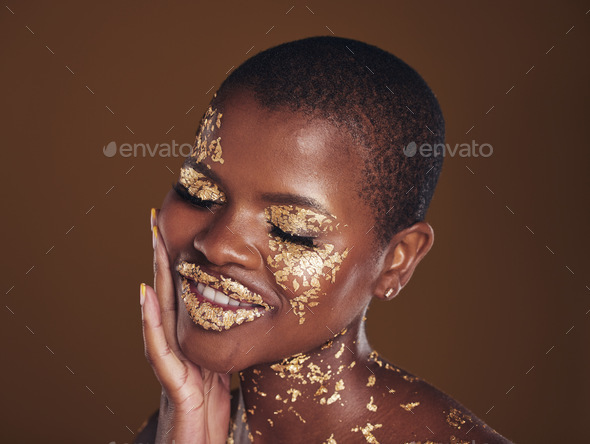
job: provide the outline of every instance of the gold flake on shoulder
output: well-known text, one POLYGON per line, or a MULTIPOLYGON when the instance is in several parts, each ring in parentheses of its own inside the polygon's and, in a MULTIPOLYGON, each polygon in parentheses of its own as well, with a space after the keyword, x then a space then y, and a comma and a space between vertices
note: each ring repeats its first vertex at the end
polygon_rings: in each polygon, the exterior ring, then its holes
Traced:
POLYGON ((336 392, 330 396, 331 397, 327 399, 326 404, 329 405, 341 399, 340 393, 336 392))
POLYGON ((375 385, 376 379, 375 375, 371 375, 368 377, 368 381, 366 385, 368 387, 373 387, 375 385))
POLYGON ((450 443, 453 444, 472 444, 472 441, 467 441, 457 438, 453 435, 450 438, 450 443))
POLYGON ((301 422, 306 423, 306 420, 292 407, 294 406, 289 406, 288 411, 292 411, 298 418, 301 422))
POLYGON ((372 397, 371 395, 369 403, 366 406, 366 407, 369 411, 376 412, 378 407, 374 403, 373 395, 372 397))
POLYGON ((400 403, 400 407, 409 412, 410 412, 416 407, 420 405, 420 402, 409 402, 411 403, 401 404, 400 403))
POLYGON ((365 438, 366 442, 373 444, 379 444, 379 442, 371 432, 377 429, 382 427, 382 424, 378 424, 372 425, 374 424, 367 423, 365 427, 357 426, 351 429, 352 432, 361 432, 365 438))
POLYGON ((461 413, 458 409, 452 408, 446 418, 448 424, 453 427, 459 429, 468 421, 472 421, 470 416, 461 413))
POLYGON ((301 396, 301 391, 298 390, 293 388, 291 388, 286 392, 289 394, 291 394, 291 402, 296 402, 298 396, 301 396))
POLYGON ((334 438, 334 434, 332 433, 328 439, 321 444, 337 444, 337 442, 334 438))

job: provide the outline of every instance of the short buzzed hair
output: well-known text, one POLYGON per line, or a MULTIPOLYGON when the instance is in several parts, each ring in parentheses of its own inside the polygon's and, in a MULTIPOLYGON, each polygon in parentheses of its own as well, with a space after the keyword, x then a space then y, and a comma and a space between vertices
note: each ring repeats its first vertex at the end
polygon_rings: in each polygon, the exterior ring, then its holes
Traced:
POLYGON ((236 90, 250 90, 261 106, 271 110, 286 110, 324 119, 341 129, 345 129, 360 148, 360 154, 364 164, 361 171, 363 178, 357 189, 358 194, 372 208, 375 221, 375 239, 382 247, 394 234, 418 221, 424 220, 442 167, 443 155, 436 156, 406 155, 405 147, 413 148, 426 143, 431 145, 444 144, 445 134, 444 119, 436 97, 421 76, 411 67, 395 56, 375 46, 354 40, 328 36, 320 36, 285 43, 266 50, 245 61, 221 85, 213 102, 221 104, 236 90))

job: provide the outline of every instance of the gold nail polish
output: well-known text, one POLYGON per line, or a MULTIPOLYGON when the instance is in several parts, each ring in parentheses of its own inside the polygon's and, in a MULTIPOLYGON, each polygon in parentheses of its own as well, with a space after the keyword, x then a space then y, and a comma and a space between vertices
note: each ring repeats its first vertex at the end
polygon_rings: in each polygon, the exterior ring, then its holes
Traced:
POLYGON ((151 209, 150 222, 150 227, 152 230, 156 223, 156 209, 154 208, 151 209))
POLYGON ((152 237, 153 245, 153 249, 155 249, 157 244, 158 234, 158 227, 156 226, 154 226, 152 230, 153 235, 152 237))
POLYGON ((145 301, 146 291, 146 287, 145 283, 141 283, 140 288, 140 304, 142 307, 145 301))

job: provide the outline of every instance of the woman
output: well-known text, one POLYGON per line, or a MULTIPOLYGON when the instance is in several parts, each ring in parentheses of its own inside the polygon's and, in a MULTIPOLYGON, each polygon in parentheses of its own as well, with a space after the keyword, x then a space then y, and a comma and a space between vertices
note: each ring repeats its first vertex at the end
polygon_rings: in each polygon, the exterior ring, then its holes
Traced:
POLYGON ((183 164, 178 181, 151 218, 155 256, 155 286, 140 285, 145 352, 162 386, 161 406, 135 442, 181 443, 308 442, 318 443, 355 442, 508 442, 454 400, 422 380, 380 358, 367 342, 364 327, 365 313, 372 298, 388 300, 397 295, 433 244, 433 230, 424 219, 442 164, 442 156, 416 156, 403 147, 444 142, 444 121, 435 97, 420 76, 406 64, 385 51, 357 41, 331 37, 316 37, 274 47, 248 60, 223 83, 202 120, 193 151, 183 164), (240 391, 230 394, 229 381, 231 373, 239 373, 240 391))

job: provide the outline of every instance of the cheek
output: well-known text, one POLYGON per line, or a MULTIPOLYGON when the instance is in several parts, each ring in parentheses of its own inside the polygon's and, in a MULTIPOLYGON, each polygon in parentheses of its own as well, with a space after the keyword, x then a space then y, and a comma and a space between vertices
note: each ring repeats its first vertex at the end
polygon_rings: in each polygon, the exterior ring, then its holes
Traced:
POLYGON ((176 201, 175 197, 169 195, 165 200, 160 211, 158 219, 159 230, 165 243, 169 256, 172 260, 177 256, 178 252, 186 250, 193 242, 195 233, 202 228, 207 221, 205 217, 201 217, 192 209, 183 203, 176 201))
POLYGON ((269 242, 269 247, 272 252, 267 258, 267 262, 273 273, 277 282, 283 289, 287 290, 290 297, 289 301, 293 311, 299 318, 299 325, 305 322, 306 307, 314 307, 320 304, 321 296, 325 295, 327 290, 336 280, 336 275, 340 265, 347 255, 349 250, 337 251, 333 244, 326 244, 313 250, 271 238, 269 242))

